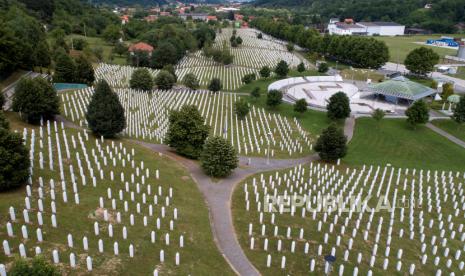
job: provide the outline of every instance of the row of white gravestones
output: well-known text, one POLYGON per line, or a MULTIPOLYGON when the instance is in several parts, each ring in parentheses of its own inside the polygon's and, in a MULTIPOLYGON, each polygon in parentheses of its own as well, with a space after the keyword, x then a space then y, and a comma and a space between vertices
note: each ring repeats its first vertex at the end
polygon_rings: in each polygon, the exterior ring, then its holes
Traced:
MULTIPOLYGON (((154 174, 150 175, 150 170, 144 167, 143 161, 136 167, 134 163, 134 148, 130 154, 120 143, 119 147, 113 143, 106 146, 106 151, 103 145, 103 141, 95 140, 95 144, 97 148, 92 148, 92 155, 97 159, 110 157, 120 155, 131 161, 134 172, 130 178, 135 180, 130 183, 126 182, 126 191, 135 190, 139 194, 144 188, 150 195, 152 189, 150 184, 145 185, 143 179, 152 177, 159 180, 159 172, 157 169, 154 174), (134 184, 139 180, 142 184, 134 184)), ((38 205, 37 220, 40 227, 44 224, 43 218, 44 208, 44 201, 50 195, 51 221, 52 227, 58 227, 57 220, 57 207, 55 201, 55 191, 60 185, 56 186, 54 180, 50 178, 50 187, 48 196, 45 192, 43 177, 39 177, 39 186, 37 187, 38 205)), ((83 164, 87 164, 91 169, 92 165, 88 153, 88 145, 84 141, 83 136, 88 141, 88 135, 84 131, 83 135, 78 132, 79 143, 76 143, 75 136, 71 136, 72 147, 81 150, 75 151, 76 155, 77 165, 80 176, 84 177, 82 170, 83 164), (81 156, 85 157, 86 162, 81 162, 81 156), (83 155, 80 155, 82 151, 83 155)), ((155 186, 153 189, 154 204, 157 205, 158 201, 165 206, 160 206, 162 218, 164 218, 166 213, 165 208, 172 206, 173 194, 173 188, 169 187, 165 189, 161 186, 155 186)), ((28 216, 33 209, 32 204, 34 195, 31 186, 32 182, 26 187, 25 208, 22 213, 23 219, 26 224, 21 226, 21 237, 26 240, 31 238, 27 228, 28 224, 33 223, 28 216)), ((14 238, 12 223, 18 223, 20 219, 18 219, 13 206, 9 210, 10 220, 6 226, 8 235, 14 238)), ((48 132, 40 131, 42 137, 39 142, 46 138, 48 133, 53 134, 53 128, 60 132, 59 125, 47 123, 48 127, 48 132)), ((74 175, 74 171, 72 166, 70 166, 69 174, 73 187, 73 191, 78 197, 77 179, 74 175)), ((66 193, 67 189, 66 180, 63 176, 66 175, 66 171, 62 170, 62 181, 60 182, 63 193, 63 201, 67 204, 66 193)), ((177 208, 173 207, 173 220, 169 220, 170 230, 174 230, 174 220, 179 219, 177 208)), ((37 243, 43 242, 43 234, 41 228, 36 228, 37 243)), ((73 237, 70 233, 67 237, 68 248, 75 248, 73 237)), ((5 254, 10 255, 11 251, 8 241, 4 240, 3 245, 5 254)), ((55 150, 60 152, 60 148, 72 148, 68 144, 69 139, 63 138, 65 147, 56 147, 55 150)), ((21 244, 19 247, 20 256, 26 257, 25 245, 21 244)), ((170 233, 163 234, 165 244, 169 244, 170 233)), ((182 235, 179 238, 179 245, 182 249, 184 245, 184 239, 182 235)), ((123 226, 123 238, 127 239, 127 227, 123 226)), ((84 249, 88 248, 87 237, 84 237, 83 242, 84 249)), ((114 244, 114 252, 119 252, 119 248, 116 240, 116 245, 114 244)), ((132 245, 129 250, 131 256, 135 255, 132 245)), ((151 239, 155 242, 155 232, 152 231, 151 239)), ((161 219, 157 219, 158 228, 160 229, 161 219)), ((58 252, 53 252, 54 259, 57 259, 58 252)), ((41 253, 40 247, 36 247, 36 253, 41 253)), ((64 129, 62 129, 63 137, 67 137, 64 129)), ((59 141, 58 135, 48 141, 53 141, 54 138, 59 141)), ((147 225, 147 217, 144 216, 144 224, 147 225)), ((109 228, 109 236, 112 231, 112 225, 109 228)), ((32 139, 32 145, 36 142, 32 139)), ((42 158, 48 155, 42 154, 42 158)), ((108 187, 107 192, 112 190, 108 187)), ((136 203, 141 206, 140 201, 136 203)), ((27 130, 24 135, 27 137, 27 130)), ((78 199, 75 204, 79 204, 78 199)), ((34 155, 31 155, 33 161, 34 155)), ((143 193, 142 199, 146 193, 143 193)), ((42 170, 47 168, 39 168, 42 170)), ((57 161, 61 163, 64 161, 57 161)))
MULTIPOLYGON (((265 182, 265 178, 261 177, 259 186, 254 179, 252 187, 255 197, 255 201, 249 201, 249 194, 248 186, 244 184, 244 190, 246 201, 246 209, 250 210, 250 204, 257 204, 259 215, 259 221, 261 225, 258 229, 261 236, 267 236, 266 229, 266 224, 263 224, 265 214, 269 215, 269 213, 261 211, 260 203, 266 201, 266 197, 271 195, 267 194, 267 190, 270 186, 279 187, 283 181, 281 177, 277 174, 275 179, 270 177, 268 185, 265 182), (258 193, 259 188, 263 189, 263 194, 258 193)), ((383 217, 380 217, 377 223, 378 226, 375 233, 375 239, 373 249, 369 261, 372 266, 375 265, 376 261, 378 244, 381 238, 386 239, 386 247, 383 253, 387 257, 389 256, 391 240, 396 236, 392 236, 394 224, 396 221, 396 212, 392 212, 389 222, 387 236, 381 237, 383 222, 383 217)), ((305 188, 305 190, 309 191, 308 195, 311 195, 311 192, 315 192, 320 191, 326 188, 328 190, 332 185, 336 186, 331 189, 331 192, 336 192, 336 187, 342 188, 343 190, 350 186, 357 187, 360 178, 355 178, 357 171, 353 171, 345 185, 343 181, 336 181, 336 179, 328 175, 329 182, 318 181, 318 183, 305 188), (355 184, 351 183, 355 179, 355 184)), ((465 240, 465 233, 463 233, 463 224, 454 225, 452 221, 455 216, 458 220, 463 214, 464 208, 461 210, 457 210, 452 214, 447 214, 447 220, 449 224, 448 228, 449 232, 449 239, 457 239, 464 243, 465 240)), ((419 226, 419 241, 421 245, 422 251, 421 258, 424 266, 428 259, 426 251, 426 232, 423 230, 427 227, 423 226, 424 216, 424 212, 420 211, 418 222, 419 226)), ((350 250, 352 250, 353 243, 358 231, 363 231, 360 228, 363 215, 367 213, 363 207, 356 221, 355 226, 351 233, 351 237, 348 242, 348 250, 344 253, 346 261, 347 260, 350 250)), ((450 251, 450 247, 447 247, 448 241, 446 237, 447 230, 443 228, 442 213, 439 213, 439 224, 440 236, 442 240, 441 246, 444 248, 444 255, 447 257, 450 251)), ((380 183, 382 188, 387 179, 387 191, 394 185, 398 187, 400 178, 398 176, 396 183, 393 184, 393 170, 390 171, 392 177, 388 178, 387 177, 389 170, 384 170, 380 183)), ((416 218, 413 208, 409 208, 409 229, 410 233, 407 239, 414 240, 418 235, 415 235, 415 226, 414 222, 416 218)), ((335 230, 335 228, 338 224, 338 219, 343 214, 339 212, 335 212, 334 221, 332 221, 326 231, 330 231, 324 233, 323 244, 329 243, 329 233, 335 230)), ((349 221, 353 214, 356 214, 354 209, 350 208, 349 215, 344 221, 344 225, 341 226, 341 236, 337 236, 336 241, 336 246, 341 246, 341 238, 344 234, 349 225, 349 221)), ((458 207, 458 201, 464 202, 463 197, 463 188, 461 182, 458 187, 451 188, 453 192, 455 190, 460 194, 454 194, 451 196, 455 207, 458 207)), ((456 248, 453 258, 446 260, 446 266, 451 267, 455 260, 456 262, 460 261, 461 251, 465 249, 456 248)), ((375 212, 369 212, 369 215, 367 226, 363 234, 365 242, 368 240, 368 231, 370 231, 370 226, 373 222, 375 212)), ((331 214, 331 211, 323 213, 323 220, 319 220, 316 225, 318 229, 317 231, 323 231, 322 227, 324 222, 330 221, 328 214, 331 214)), ((286 188, 298 188, 299 182, 303 183, 306 181, 293 181, 297 179, 293 179, 292 184, 287 181, 286 188)), ((318 170, 317 175, 321 178, 323 178, 327 175, 326 172, 329 168, 317 168, 318 170)), ((285 214, 279 213, 271 213, 271 223, 277 224, 276 217, 281 215, 289 215, 289 213, 285 214)), ((435 180, 439 180, 432 183, 437 187, 446 185, 449 183, 440 183, 438 175, 435 171, 435 180)), ((253 248, 257 246, 257 237, 254 236, 250 238, 250 247, 253 248)), ((296 168, 290 172, 290 177, 292 178, 294 174, 305 170, 302 168, 296 168)), ((269 242, 267 238, 264 239, 263 246, 264 250, 268 250, 269 242)), ((294 253, 296 245, 295 241, 291 241, 290 251, 294 253)), ((287 227, 286 237, 290 239, 291 228, 287 227)), ((434 219, 432 217, 430 220, 429 228, 432 228, 435 223, 434 219)), ((251 223, 248 230, 250 236, 252 236, 253 226, 251 223)), ((278 226, 274 225, 274 236, 277 237, 278 226)), ((433 256, 437 254, 437 246, 432 247, 433 256)), ((405 209, 400 209, 400 219, 402 222, 402 219, 405 209)), ((438 267, 439 261, 439 256, 436 256, 434 264, 438 267)), ((278 240, 277 250, 281 251, 281 240, 278 240)), ((300 229, 299 239, 303 239, 303 229, 300 229)), ((399 234, 400 238, 403 238, 404 229, 401 229, 399 234)), ((441 180, 446 181, 454 181, 445 177, 441 177, 441 180)), ((321 243, 318 247, 319 256, 322 252, 321 243)), ((314 172, 316 171, 312 164, 310 167, 310 172, 314 172)), ((368 190, 373 191, 374 180, 368 190)), ((398 190, 397 187, 394 190, 394 200, 398 190)), ((315 220, 317 212, 313 211, 313 220, 315 220)), ((422 182, 423 176, 422 178, 420 173, 420 185, 425 185, 422 182)), ((415 191, 415 185, 412 185, 413 194, 415 191)), ((370 183, 366 182, 362 187, 365 187, 370 183)), ((378 169, 375 178, 376 179, 380 170, 378 169)), ((308 245, 306 245, 304 250, 308 251, 308 245)), ((292 191, 285 190, 289 195, 292 191)), ((302 212, 302 217, 305 217, 305 212, 302 212)), ((460 267, 462 263, 455 263, 460 267)), ((333 168, 328 170, 334 173, 333 168)), ((387 270, 387 263, 382 265, 385 266, 387 270)), ((428 171, 426 175, 431 175, 428 171)), ((370 178, 369 172, 367 178, 370 178)), ((458 177, 459 177, 459 174, 454 174, 458 177)), ((412 180, 413 184, 416 180, 412 180)), ((443 196, 447 197, 447 193, 443 196)), ((302 211, 306 210, 302 207, 302 211)), ((435 236, 431 239, 435 240, 435 236)), ((433 240, 431 244, 435 244, 433 240)), ((371 172, 372 168, 368 170, 371 172)), ((365 168, 361 171, 364 172, 365 168)), ((352 193, 355 191, 353 188, 352 193)), ((412 173, 415 175, 415 171, 412 173)))
MULTIPOLYGON (((311 142, 297 121, 290 122, 285 118, 275 114, 271 115, 260 109, 253 107, 246 120, 237 120, 233 111, 233 104, 237 97, 235 94, 217 94, 210 96, 210 92, 198 92, 188 91, 176 92, 170 91, 170 97, 179 97, 179 101, 170 101, 169 97, 161 96, 151 97, 157 99, 153 104, 147 104, 150 102, 147 93, 140 93, 127 89, 125 90, 117 90, 121 97, 125 99, 124 104, 128 118, 128 128, 124 131, 128 136, 139 138, 139 133, 149 133, 149 139, 162 140, 166 131, 168 116, 166 112, 161 113, 157 112, 156 122, 147 124, 147 120, 154 111, 153 105, 162 105, 169 109, 177 109, 185 103, 195 103, 206 117, 206 121, 212 128, 214 134, 222 134, 225 138, 229 138, 241 154, 243 148, 246 154, 255 152, 264 153, 269 142, 273 147, 271 154, 275 153, 275 147, 291 155, 297 152, 302 153, 305 148, 311 147, 311 142), (126 101, 136 101, 142 104, 134 111, 134 105, 126 101), (275 139, 276 134, 280 139, 278 145, 275 139), (131 112, 137 112, 137 116, 131 116, 131 112), (131 92, 133 97, 125 96, 131 92), (138 98, 147 98, 144 102, 138 98), (167 100, 167 102, 158 101, 158 99, 167 100), (222 108, 225 102, 227 107, 222 108), (273 123, 274 128, 270 129, 273 123), (274 133, 270 137, 269 133, 274 133), (241 135, 239 130, 243 131, 241 135)), ((62 96, 65 103, 65 107, 74 105, 85 106, 92 93, 85 89, 85 93, 76 93, 80 96, 62 96), (81 99, 82 94, 87 96, 81 99)), ((79 112, 80 120, 84 120, 85 109, 79 112)), ((157 94, 166 94, 166 92, 157 92, 157 94)))

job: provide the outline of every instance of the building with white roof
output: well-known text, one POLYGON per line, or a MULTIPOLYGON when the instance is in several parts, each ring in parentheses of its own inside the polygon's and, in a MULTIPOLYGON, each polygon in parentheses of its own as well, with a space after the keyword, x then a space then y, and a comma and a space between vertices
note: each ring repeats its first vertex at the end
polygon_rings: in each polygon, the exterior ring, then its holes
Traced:
POLYGON ((329 34, 340 35, 364 35, 371 36, 375 35, 384 36, 393 36, 404 35, 405 27, 404 25, 401 25, 394 22, 360 22, 356 23, 336 22, 332 19, 328 25, 329 34))

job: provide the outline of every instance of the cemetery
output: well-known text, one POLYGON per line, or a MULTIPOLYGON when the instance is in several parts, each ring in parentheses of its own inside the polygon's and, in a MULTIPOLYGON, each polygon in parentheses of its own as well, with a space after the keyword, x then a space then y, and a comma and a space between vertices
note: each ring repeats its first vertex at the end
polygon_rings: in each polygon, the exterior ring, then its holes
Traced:
POLYGON ((2 222, 0 234, 2 246, 0 273, 5 276, 5 267, 9 268, 15 257, 31 258, 40 254, 61 268, 63 272, 81 274, 111 274, 162 275, 170 271, 177 274, 197 273, 232 274, 223 258, 217 251, 211 235, 207 209, 198 190, 187 171, 164 156, 156 156, 145 148, 126 141, 113 141, 96 138, 86 131, 69 128, 55 121, 43 121, 39 127, 26 127, 12 114, 10 118, 15 128, 23 137, 29 152, 31 164, 31 176, 25 188, 1 194, 2 222), (200 251, 205 252, 205 258, 197 259, 200 251))
POLYGON ((237 186, 233 198, 233 210, 234 222, 240 243, 248 258, 263 275, 321 275, 330 271, 332 275, 463 275, 465 270, 464 254, 465 246, 465 202, 463 182, 465 176, 462 171, 425 170, 386 166, 364 165, 356 168, 320 163, 310 163, 279 171, 259 174, 250 177, 237 186))
MULTIPOLYGON (((127 126, 123 133, 127 137, 163 144, 168 125, 168 118, 169 110, 181 108, 184 104, 193 104, 197 106, 211 129, 211 134, 221 136, 229 140, 240 155, 249 156, 259 156, 264 157, 268 156, 268 147, 270 151, 270 156, 277 158, 287 158, 307 155, 312 151, 313 135, 304 130, 296 118, 292 119, 276 114, 269 113, 262 108, 252 106, 250 112, 244 120, 239 120, 234 111, 234 104, 241 96, 234 93, 214 93, 207 91, 173 90, 167 91, 155 90, 150 93, 124 88, 126 89, 115 89, 125 110, 127 126)), ((72 92, 61 93, 61 98, 63 105, 63 115, 80 126, 86 126, 85 112, 93 91, 92 87, 72 92)))

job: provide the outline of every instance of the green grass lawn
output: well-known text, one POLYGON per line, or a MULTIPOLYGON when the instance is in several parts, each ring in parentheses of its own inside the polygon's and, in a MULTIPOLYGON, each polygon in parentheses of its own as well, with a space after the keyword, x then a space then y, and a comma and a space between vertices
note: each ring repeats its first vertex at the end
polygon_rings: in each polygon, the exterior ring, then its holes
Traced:
POLYGON ((343 161, 349 165, 361 165, 366 164, 381 165, 390 164, 397 167, 416 168, 446 170, 464 170, 465 150, 436 133, 423 126, 418 126, 416 130, 413 130, 408 127, 404 119, 384 119, 378 124, 371 118, 362 118, 356 120, 356 126, 353 139, 349 144, 348 154, 343 161))
MULTIPOLYGON (((373 37, 379 40, 384 41, 387 45, 389 49, 390 57, 389 61, 397 63, 403 63, 408 53, 414 49, 423 46, 414 42, 425 42, 429 39, 437 39, 441 37, 441 35, 414 35, 412 36, 407 36, 385 37, 373 37)), ((455 55, 457 51, 453 49, 449 49, 445 48, 430 46, 424 46, 429 47, 439 54, 441 58, 447 55, 455 55)), ((464 36, 455 34, 453 35, 445 35, 448 36, 464 36)))
POLYGON ((127 64, 127 60, 124 56, 122 57, 115 54, 113 55, 113 59, 109 58, 113 47, 114 46, 107 42, 102 38, 100 37, 88 37, 80 35, 76 35, 74 34, 73 35, 69 35, 66 39, 68 44, 71 45, 71 40, 79 38, 87 41, 89 47, 92 49, 99 47, 103 48, 103 61, 106 63, 112 64, 125 65, 127 64))
POLYGON ((454 136, 464 141, 465 141, 465 124, 459 124, 457 123, 453 120, 434 120, 433 119, 432 124, 440 128, 454 136))
MULTIPOLYGON (((134 157, 135 165, 140 167, 143 160, 145 166, 140 175, 128 162, 125 168, 117 155, 116 167, 109 161, 108 166, 103 165, 103 158, 99 157, 105 177, 101 179, 91 154, 94 150, 98 152, 95 139, 91 134, 88 141, 83 138, 83 142, 97 178, 97 186, 93 187, 84 157, 84 153, 77 138, 78 130, 65 129, 72 156, 68 159, 64 151, 64 141, 62 131, 58 132, 63 154, 65 182, 68 188, 68 203, 63 203, 59 172, 55 135, 52 131, 54 158, 54 170, 49 170, 48 165, 49 158, 46 142, 43 149, 45 165, 44 169, 39 168, 38 156, 40 151, 39 142, 35 142, 35 154, 30 217, 31 223, 25 223, 22 214, 24 207, 25 187, 9 192, 0 193, 0 240, 8 240, 13 254, 10 258, 0 253, 0 262, 8 267, 18 255, 19 242, 26 246, 28 256, 34 256, 34 246, 40 246, 47 260, 51 260, 51 250, 58 249, 60 256, 60 268, 64 275, 87 275, 85 259, 89 254, 93 260, 93 275, 150 275, 157 266, 161 275, 233 275, 232 271, 218 250, 213 240, 209 219, 208 211, 203 198, 196 185, 184 168, 167 157, 159 155, 130 141, 124 140, 107 140, 101 145, 108 156, 107 145, 116 154, 110 143, 115 142, 117 148, 121 141, 128 152, 135 151, 134 157), (44 226, 39 226, 37 220, 37 208, 39 177, 44 179, 44 226), (134 184, 130 184, 130 191, 134 192, 135 198, 141 205, 141 213, 136 212, 136 201, 131 200, 129 193, 125 191, 125 184, 119 179, 122 171, 126 176, 125 180, 130 182, 131 173, 135 175, 135 181, 142 184, 139 193, 134 184), (50 179, 55 179, 55 184, 58 228, 52 228, 50 221, 51 214, 50 179), (108 232, 109 222, 105 222, 102 217, 98 215, 99 197, 105 198, 105 206, 108 210, 114 231, 114 238, 109 237, 108 232), (13 223, 15 237, 7 237, 5 224, 9 221, 8 210, 9 206, 15 206, 17 221, 13 223), (161 207, 165 202, 169 187, 173 188, 173 196, 169 206, 166 206, 166 216, 162 221, 160 230, 155 227, 156 217, 161 217, 161 207), (74 203, 73 189, 69 169, 70 164, 74 167, 80 199, 80 205, 74 203), (82 184, 77 162, 77 152, 81 158, 87 185, 82 184), (69 254, 72 252, 76 254, 78 268, 72 269, 69 265, 69 254), (111 201, 107 197, 107 188, 112 188, 113 197, 116 201, 116 210, 111 209, 111 201), (176 206, 179 218, 175 221, 173 230, 169 230, 169 220, 173 220, 173 210, 176 206), (124 199, 128 202, 129 212, 124 211, 123 204, 118 195, 119 190, 124 191, 124 199), (38 226, 43 229, 44 242, 37 242, 35 231, 38 226), (147 204, 142 203, 142 193, 148 193, 146 187, 149 183, 152 187, 152 192, 147 197, 147 204), (22 239, 21 232, 21 225, 26 225, 29 233, 29 239, 22 239), (83 251, 82 240, 83 236, 87 236, 89 243, 89 252, 83 251), (67 233, 73 234, 74 248, 67 247, 67 233), (104 241, 104 253, 99 253, 97 247, 98 238, 104 241), (113 254, 113 241, 119 241, 119 256, 113 254), (131 242, 134 246, 135 252, 134 258, 129 258, 128 247, 131 242), (95 236, 93 224, 97 220, 99 224, 101 235, 95 236), (122 234, 123 224, 128 228, 128 240, 123 240, 122 234), (165 263, 160 263, 159 258, 160 249, 165 250, 165 263), (181 265, 175 266, 175 252, 180 252, 181 265), (121 212, 122 224, 114 222, 117 210, 121 212), (144 185, 141 174, 145 176, 145 168, 150 168, 150 176, 146 178, 144 185), (154 213, 152 218, 148 213, 148 204, 154 204, 154 213), (153 229, 156 233, 156 242, 151 244, 150 233, 153 229), (165 233, 170 233, 170 246, 165 245, 165 233), (184 248, 179 248, 179 237, 184 234, 184 248), (135 223, 132 227, 129 222, 129 214, 134 214, 135 223), (148 216, 148 227, 142 225, 143 216, 148 216), (73 147, 71 135, 78 141, 76 150, 73 147), (110 171, 114 171, 115 181, 110 180, 110 171), (160 179, 154 178, 157 168, 160 172, 160 179), (155 194, 159 195, 158 204, 153 203, 155 194), (162 187, 163 195, 159 194, 158 187, 162 187)), ((30 145, 31 130, 35 129, 38 140, 39 129, 19 121, 16 113, 7 113, 12 129, 17 129, 21 134, 24 127, 28 129, 28 139, 26 145, 30 145)), ((82 130, 79 134, 84 138, 82 130)))

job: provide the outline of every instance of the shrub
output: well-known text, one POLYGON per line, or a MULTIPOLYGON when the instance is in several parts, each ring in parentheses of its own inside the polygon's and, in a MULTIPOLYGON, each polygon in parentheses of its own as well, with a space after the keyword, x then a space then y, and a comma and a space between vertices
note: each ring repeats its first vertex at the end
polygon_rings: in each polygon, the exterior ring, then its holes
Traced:
POLYGON ((458 123, 464 123, 465 121, 465 96, 462 96, 460 99, 459 104, 458 102, 455 108, 454 111, 452 118, 458 123))
POLYGON ((217 92, 221 90, 222 88, 222 84, 220 79, 218 78, 213 78, 210 82, 208 88, 209 90, 213 92, 217 92))
POLYGON ((261 93, 260 94, 260 89, 259 87, 255 87, 251 92, 251 97, 255 99, 258 99, 259 98, 261 93))
POLYGON ((256 79, 256 75, 253 73, 249 73, 251 74, 247 74, 242 77, 242 82, 246 84, 248 84, 255 80, 256 79))
POLYGON ((428 122, 429 118, 429 112, 427 104, 422 100, 421 100, 414 102, 405 112, 406 117, 407 115, 407 123, 413 127, 414 128, 415 128, 417 124, 424 124, 428 122))
POLYGON ((195 159, 199 158, 202 150, 202 148, 209 133, 209 127, 204 124, 204 119, 201 115, 196 106, 192 105, 184 105, 179 111, 173 110, 170 112, 169 119, 169 125, 166 137, 167 144, 175 149, 177 153, 195 159))
POLYGON ((294 111, 300 113, 304 113, 307 109, 307 103, 305 99, 300 99, 296 101, 294 105, 294 111))
POLYGON ((126 121, 124 113, 124 109, 119 100, 118 96, 114 93, 105 80, 100 80, 95 87, 95 91, 88 106, 86 117, 89 127, 94 134, 105 137, 113 137, 124 129, 126 125, 126 121))
POLYGON ((321 63, 320 63, 318 67, 318 72, 322 73, 326 73, 329 69, 328 64, 325 62, 321 63))
POLYGON ((350 106, 349 99, 345 93, 341 92, 337 92, 331 96, 327 105, 327 116, 331 119, 333 120, 338 119, 343 119, 349 117, 351 111, 350 106))
POLYGON ((87 45, 87 41, 83 40, 85 39, 80 38, 77 38, 73 39, 73 45, 75 50, 82 51, 87 45))
POLYGON ((325 161, 334 161, 345 156, 347 152, 347 138, 344 134, 342 130, 332 123, 329 127, 324 130, 318 139, 316 143, 315 149, 318 153, 321 159, 325 161))
POLYGON ((287 50, 290 52, 292 52, 294 49, 295 48, 293 43, 288 43, 286 46, 287 50))
POLYGON ((263 38, 263 34, 262 33, 258 33, 257 36, 258 39, 262 39, 263 38))
POLYGON ((267 105, 268 106, 273 108, 276 107, 281 104, 283 95, 281 91, 277 90, 270 90, 267 95, 266 103, 267 105))
POLYGON ((54 114, 59 114, 59 100, 56 91, 50 82, 42 78, 37 78, 33 79, 27 78, 22 78, 16 86, 13 98, 12 108, 16 112, 21 112, 23 117, 25 117, 27 122, 35 124, 39 122, 41 118, 46 119, 53 118, 54 114))
POLYGON ((194 73, 189 73, 185 75, 183 79, 183 84, 187 87, 193 90, 195 90, 199 88, 200 84, 198 79, 194 73))
POLYGON ((202 168, 205 173, 210 176, 217 177, 225 177, 231 174, 234 169, 237 168, 239 162, 236 151, 230 143, 230 142, 223 138, 219 137, 212 137, 207 140, 203 149, 200 159, 202 168))
POLYGON ((385 114, 386 113, 382 110, 378 108, 377 109, 376 108, 372 114, 372 118, 379 122, 380 121, 384 118, 385 114))
POLYGON ((283 60, 281 60, 277 65, 274 72, 280 77, 282 78, 287 76, 288 72, 289 72, 289 68, 287 63, 283 60))
POLYGON ((264 66, 260 69, 259 73, 262 78, 266 78, 270 77, 271 71, 269 67, 268 66, 264 66))
POLYGON ((139 68, 134 71, 131 77, 130 82, 130 87, 134 89, 138 89, 148 91, 152 89, 154 84, 153 78, 152 77, 149 71, 145 68, 139 68))
POLYGON ((38 276, 57 276, 62 275, 57 268, 51 264, 47 262, 44 258, 40 257, 36 257, 30 262, 23 259, 19 259, 15 261, 11 269, 8 274, 10 276, 33 276, 31 275, 38 276))
POLYGON ((3 110, 3 106, 5 105, 6 99, 5 101, 5 97, 3 93, 3 92, 0 91, 0 110, 3 110))
POLYGON ((239 100, 235 102, 234 106, 236 115, 242 120, 246 117, 250 110, 249 105, 243 98, 240 98, 239 100))
POLYGON ((172 88, 176 81, 174 76, 170 73, 168 71, 162 70, 157 74, 157 75, 155 78, 155 83, 158 88, 164 90, 168 90, 172 88))
POLYGON ((442 95, 441 95, 443 100, 447 100, 448 97, 454 94, 454 90, 453 85, 452 83, 445 83, 442 88, 442 95))
POLYGON ((297 71, 301 73, 305 71, 306 70, 305 65, 302 61, 297 67, 297 71))

